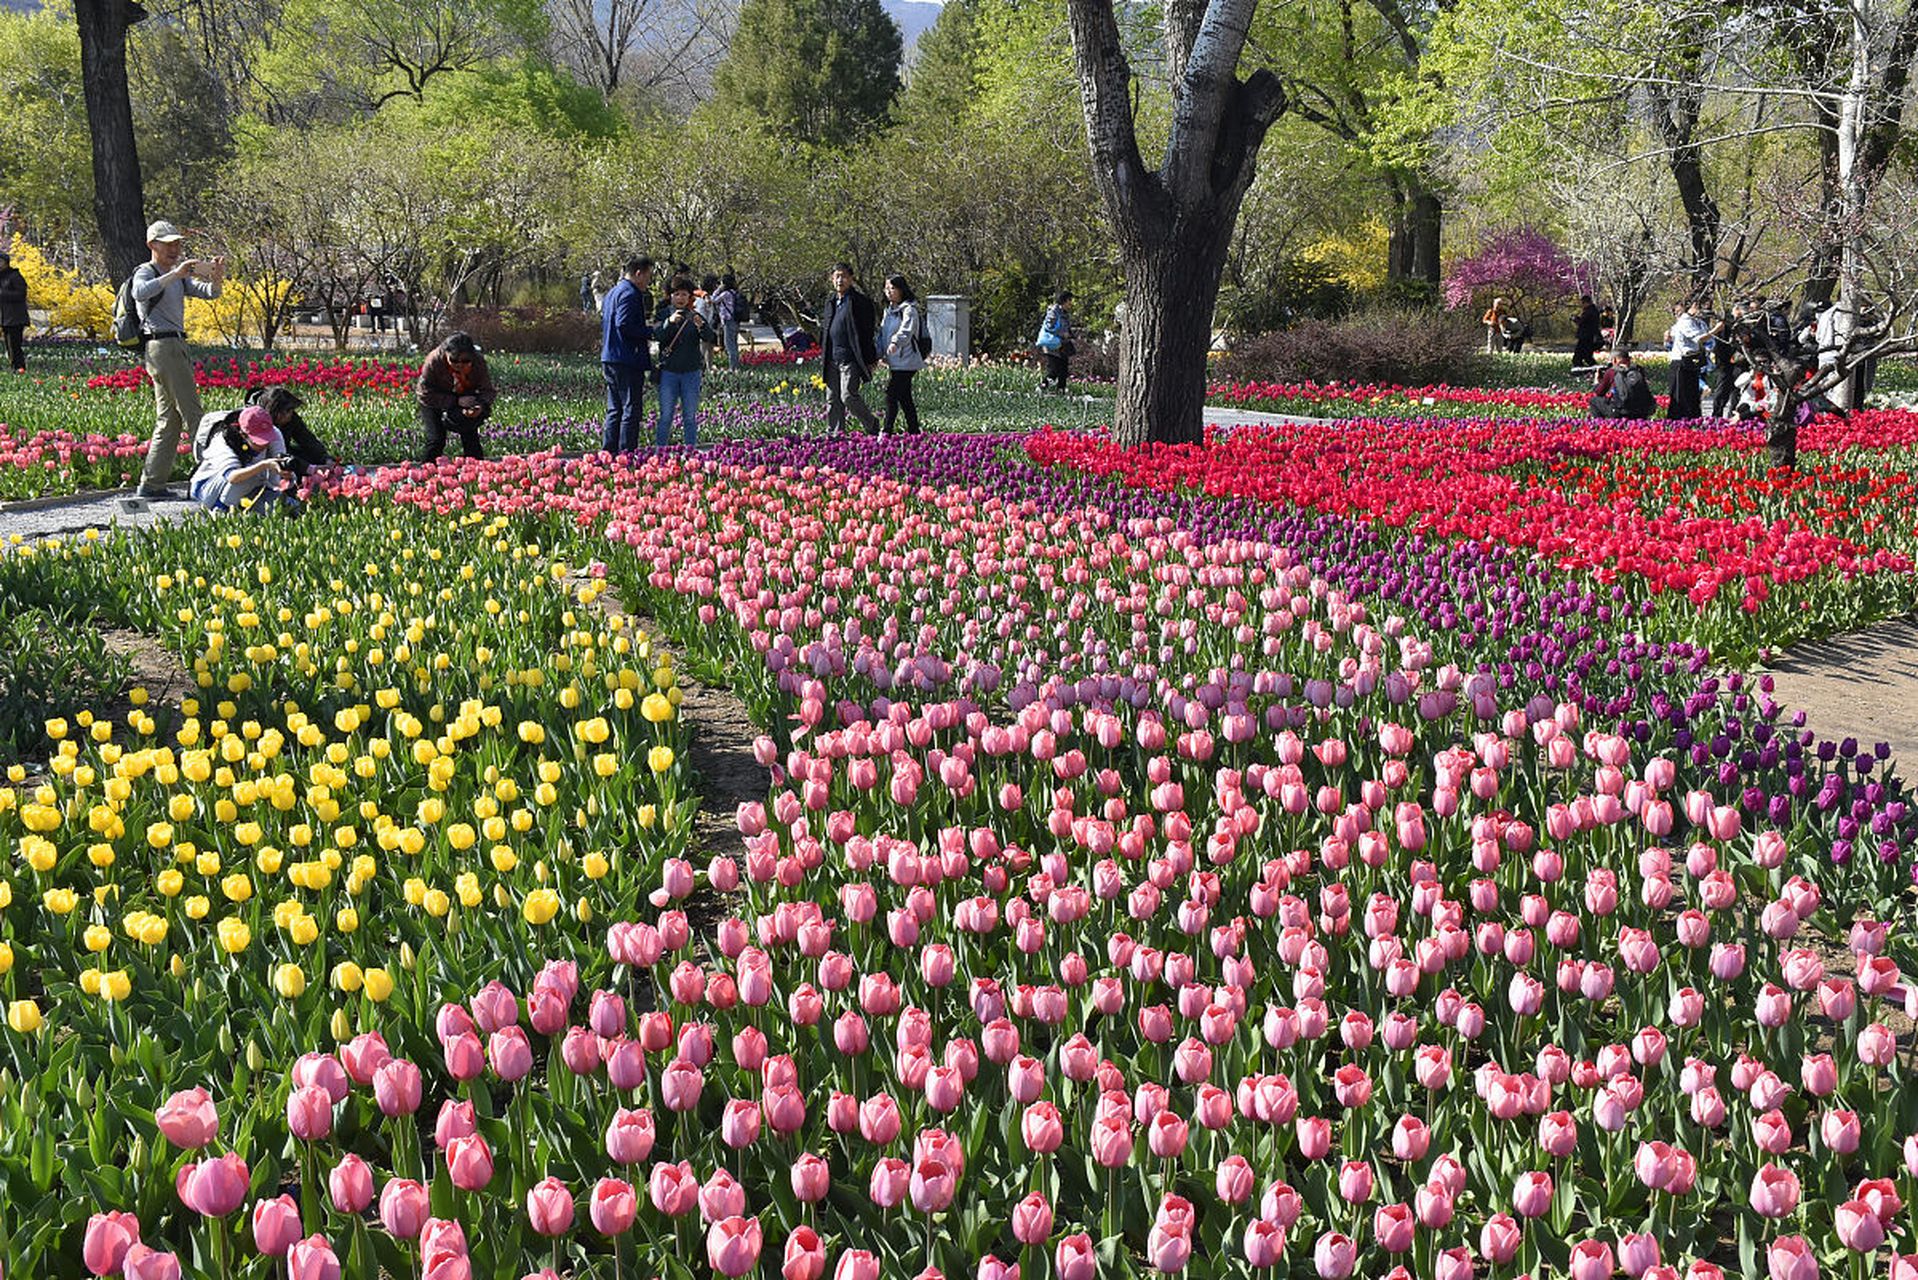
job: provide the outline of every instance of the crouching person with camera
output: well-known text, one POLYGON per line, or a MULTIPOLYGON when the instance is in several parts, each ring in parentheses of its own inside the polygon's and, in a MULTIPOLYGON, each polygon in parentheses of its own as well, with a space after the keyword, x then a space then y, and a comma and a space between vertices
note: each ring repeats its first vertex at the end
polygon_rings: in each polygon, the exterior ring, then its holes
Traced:
POLYGON ((279 508, 297 510, 299 503, 292 493, 295 482, 283 437, 264 408, 252 404, 239 410, 209 413, 202 419, 194 442, 198 464, 190 481, 191 500, 213 512, 236 510, 259 512, 279 508))
POLYGON ((459 435, 466 458, 484 458, 479 429, 492 410, 498 394, 482 352, 469 334, 457 331, 448 335, 424 360, 415 392, 426 442, 421 461, 432 462, 444 453, 449 432, 459 435))

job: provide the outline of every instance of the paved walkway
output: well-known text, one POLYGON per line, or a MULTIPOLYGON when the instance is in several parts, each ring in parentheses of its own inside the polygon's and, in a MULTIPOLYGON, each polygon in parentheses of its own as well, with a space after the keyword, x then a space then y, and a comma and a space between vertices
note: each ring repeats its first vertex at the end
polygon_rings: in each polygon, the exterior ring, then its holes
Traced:
POLYGON ((1807 711, 1807 725, 1823 739, 1855 738, 1864 752, 1880 741, 1890 744, 1891 758, 1904 764, 1906 774, 1918 769, 1918 617, 1907 616, 1793 648, 1769 671, 1774 679, 1774 695, 1780 703, 1807 711))
POLYGON ((71 497, 40 499, 0 506, 0 546, 14 541, 80 534, 88 529, 141 528, 184 517, 198 509, 185 498, 185 485, 176 486, 178 497, 156 500, 135 498, 130 490, 103 492, 71 497))

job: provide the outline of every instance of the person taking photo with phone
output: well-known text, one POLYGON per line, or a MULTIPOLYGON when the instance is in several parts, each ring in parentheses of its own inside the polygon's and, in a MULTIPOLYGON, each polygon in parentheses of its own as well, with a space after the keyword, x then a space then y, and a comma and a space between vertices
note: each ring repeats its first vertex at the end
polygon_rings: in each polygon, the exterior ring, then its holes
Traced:
POLYGON ((156 403, 156 423, 137 492, 141 497, 172 497, 168 487, 182 437, 203 415, 186 338, 185 301, 188 296, 209 300, 220 297, 226 264, 224 258, 202 259, 184 256, 183 233, 172 223, 162 219, 147 227, 147 241, 152 257, 133 272, 131 294, 138 316, 145 367, 153 383, 156 403))

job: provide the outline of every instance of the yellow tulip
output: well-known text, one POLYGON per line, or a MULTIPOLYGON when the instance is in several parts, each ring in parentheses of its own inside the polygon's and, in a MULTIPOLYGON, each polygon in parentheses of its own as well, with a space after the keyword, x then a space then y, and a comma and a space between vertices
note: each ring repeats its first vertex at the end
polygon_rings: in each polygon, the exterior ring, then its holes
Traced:
POLYGON ((332 982, 336 988, 348 994, 356 993, 362 989, 365 977, 363 970, 354 962, 349 960, 337 964, 332 971, 332 982))
POLYGON ((41 1029, 43 1022, 42 1014, 36 1002, 31 999, 21 999, 10 1002, 7 1015, 7 1025, 15 1032, 21 1034, 31 1034, 41 1029))
POLYGON ((527 895, 522 907, 522 913, 527 922, 537 926, 543 925, 551 921, 557 914, 561 905, 558 894, 550 889, 542 888, 533 891, 527 895))
POLYGON ((246 950, 251 940, 251 931, 247 924, 238 918, 229 916, 220 921, 216 928, 217 937, 220 944, 227 953, 236 955, 246 950))
POLYGON ((670 746, 658 745, 650 749, 648 755, 648 764, 653 773, 658 774, 663 773, 671 769, 675 760, 675 754, 670 746))
POLYGON ((365 994, 376 1003, 383 1003, 391 994, 394 988, 394 980, 385 968, 371 968, 366 970, 363 975, 365 994))
POLYGON ((84 946, 89 952, 96 953, 104 951, 111 942, 111 931, 103 925, 93 924, 85 929, 82 936, 84 946))
POLYGON ((130 995, 131 987, 130 978, 125 970, 117 970, 101 974, 99 994, 102 999, 111 1002, 123 1001, 130 995))
POLYGON ((78 894, 71 888, 57 888, 46 891, 43 897, 43 902, 46 908, 54 914, 63 916, 71 912, 78 904, 78 894))
POLYGON ((306 977, 299 964, 283 963, 276 966, 273 972, 273 984, 276 991, 285 999, 295 999, 304 993, 306 986, 306 977))

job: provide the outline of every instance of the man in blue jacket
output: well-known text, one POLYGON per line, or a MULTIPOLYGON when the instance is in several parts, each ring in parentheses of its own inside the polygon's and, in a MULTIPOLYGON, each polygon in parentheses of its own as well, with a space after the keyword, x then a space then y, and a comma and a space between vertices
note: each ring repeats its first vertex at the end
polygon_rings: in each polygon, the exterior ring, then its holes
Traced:
POLYGON ((605 297, 602 310, 602 367, 606 385, 607 405, 603 431, 603 449, 609 453, 630 452, 638 447, 640 426, 644 418, 643 397, 650 362, 649 347, 651 331, 647 318, 651 310, 649 290, 654 268, 652 258, 641 256, 627 260, 622 277, 605 297))

